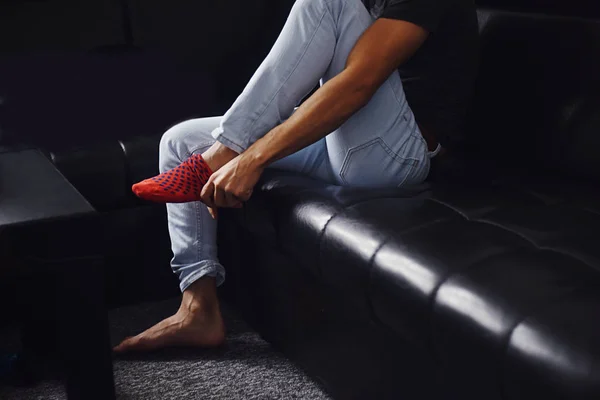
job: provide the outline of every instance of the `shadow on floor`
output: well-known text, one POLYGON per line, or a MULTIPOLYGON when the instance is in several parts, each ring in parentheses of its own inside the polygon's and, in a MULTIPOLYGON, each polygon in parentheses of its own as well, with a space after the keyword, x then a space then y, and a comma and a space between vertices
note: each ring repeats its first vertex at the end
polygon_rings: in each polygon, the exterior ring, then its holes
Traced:
MULTIPOLYGON (((226 345, 216 349, 194 349, 184 348, 170 349, 144 354, 132 354, 115 358, 114 368, 118 400, 187 399, 201 399, 205 400, 222 399, 232 400, 239 399, 329 399, 320 387, 282 355, 276 351, 255 332, 250 329, 235 313, 226 307, 222 310, 228 330, 226 345)), ((149 327, 174 313, 179 306, 178 299, 144 304, 114 310, 110 313, 112 342, 116 343, 149 327)), ((61 400, 66 398, 60 382, 45 380, 32 387, 22 388, 0 387, 0 400, 26 400, 30 399, 61 400)))

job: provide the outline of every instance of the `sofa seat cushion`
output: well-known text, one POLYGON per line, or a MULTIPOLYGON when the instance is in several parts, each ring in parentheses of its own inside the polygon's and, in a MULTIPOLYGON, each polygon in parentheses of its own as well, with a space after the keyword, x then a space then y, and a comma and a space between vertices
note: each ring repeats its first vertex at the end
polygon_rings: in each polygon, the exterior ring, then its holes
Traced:
POLYGON ((358 306, 370 311, 372 318, 408 340, 431 347, 447 371, 461 379, 468 376, 475 396, 479 387, 482 395, 490 385, 510 385, 515 379, 530 380, 525 387, 540 388, 532 381, 549 382, 548 375, 562 377, 551 390, 565 390, 576 379, 580 391, 590 389, 600 378, 600 322, 600 252, 595 235, 600 227, 600 195, 587 187, 575 184, 530 182, 490 184, 486 187, 447 187, 441 186, 365 191, 326 185, 309 179, 277 173, 266 176, 255 196, 245 207, 243 221, 251 232, 272 243, 335 290, 353 294, 358 306))

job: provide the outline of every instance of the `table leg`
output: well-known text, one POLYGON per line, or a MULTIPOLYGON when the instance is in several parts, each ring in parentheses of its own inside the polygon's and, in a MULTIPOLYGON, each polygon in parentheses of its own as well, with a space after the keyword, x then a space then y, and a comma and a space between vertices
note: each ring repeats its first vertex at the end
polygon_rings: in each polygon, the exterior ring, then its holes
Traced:
POLYGON ((107 311, 104 300, 104 276, 102 259, 94 258, 83 258, 71 260, 62 260, 57 267, 57 321, 60 352, 64 368, 68 400, 82 399, 89 400, 108 400, 115 399, 115 391, 107 311))
POLYGON ((49 364, 58 359, 57 348, 58 341, 55 311, 54 275, 45 270, 38 270, 37 274, 29 273, 20 274, 14 279, 17 286, 17 300, 19 315, 20 336, 22 349, 18 356, 20 363, 16 378, 22 385, 30 385, 34 384, 43 377, 43 372, 49 364))

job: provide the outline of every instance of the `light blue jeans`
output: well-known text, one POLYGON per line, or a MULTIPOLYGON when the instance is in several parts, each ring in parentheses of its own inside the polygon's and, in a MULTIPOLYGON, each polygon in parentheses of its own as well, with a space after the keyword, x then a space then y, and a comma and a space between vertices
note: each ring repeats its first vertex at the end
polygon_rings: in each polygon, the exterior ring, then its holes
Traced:
MULTIPOLYGON (((244 90, 224 116, 190 120, 174 126, 164 134, 160 146, 160 172, 174 168, 191 155, 204 152, 217 140, 237 152, 241 153, 273 128, 287 119, 302 100, 320 80, 321 84, 334 77, 344 69, 348 55, 361 35, 375 21, 360 0, 298 0, 294 5, 279 38, 244 90)), ((366 106, 357 112, 338 129, 319 141, 273 164, 273 168, 295 171, 332 184, 370 187, 374 186, 395 187, 422 182, 427 177, 430 166, 430 154, 405 97, 399 75, 395 71, 379 89, 366 106)), ((179 278, 181 291, 203 276, 214 276, 220 285, 225 279, 225 271, 217 257, 216 236, 217 222, 211 218, 205 205, 200 202, 167 205, 169 228, 173 251, 172 268, 179 278)))

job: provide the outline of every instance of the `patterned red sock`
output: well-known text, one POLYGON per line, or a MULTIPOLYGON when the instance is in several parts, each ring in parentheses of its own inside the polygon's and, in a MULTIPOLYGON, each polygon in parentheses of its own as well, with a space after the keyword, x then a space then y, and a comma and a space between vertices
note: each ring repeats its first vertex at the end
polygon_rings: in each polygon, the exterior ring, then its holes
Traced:
POLYGON ((200 200, 200 196, 203 185, 207 182, 212 173, 210 168, 201 155, 193 155, 177 167, 136 184, 132 188, 133 192, 139 197, 146 200, 162 203, 180 203, 191 202, 200 200))

